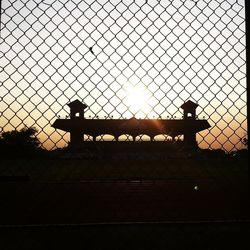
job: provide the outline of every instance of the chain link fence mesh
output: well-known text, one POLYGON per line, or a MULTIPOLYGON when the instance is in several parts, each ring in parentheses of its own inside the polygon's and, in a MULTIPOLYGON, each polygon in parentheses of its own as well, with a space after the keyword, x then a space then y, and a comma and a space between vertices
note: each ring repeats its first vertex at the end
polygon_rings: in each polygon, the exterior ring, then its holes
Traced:
POLYGON ((211 125, 210 129, 200 132, 197 136, 198 143, 201 148, 222 149, 230 151, 243 147, 240 139, 247 135, 246 64, 245 21, 245 5, 243 0, 146 0, 142 1, 122 0, 2 0, 1 11, 0 65, 0 90, 1 132, 28 126, 35 126, 39 131, 38 136, 44 148, 51 149, 67 145, 69 138, 68 134, 50 127, 57 117, 65 117, 70 113, 66 103, 78 99, 88 105, 86 116, 92 119, 100 117, 122 119, 134 116, 138 118, 168 117, 177 118, 182 116, 181 105, 189 99, 199 104, 197 112, 198 117, 205 117, 211 125))

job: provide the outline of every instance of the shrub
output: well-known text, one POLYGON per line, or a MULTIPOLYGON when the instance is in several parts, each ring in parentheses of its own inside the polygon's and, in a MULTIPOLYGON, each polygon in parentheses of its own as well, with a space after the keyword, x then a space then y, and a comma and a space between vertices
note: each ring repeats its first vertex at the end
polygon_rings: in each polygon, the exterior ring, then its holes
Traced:
POLYGON ((40 142, 36 135, 38 131, 35 127, 26 127, 26 126, 20 130, 14 130, 0 133, 0 149, 3 156, 3 157, 18 156, 30 156, 35 153, 40 149, 40 142))

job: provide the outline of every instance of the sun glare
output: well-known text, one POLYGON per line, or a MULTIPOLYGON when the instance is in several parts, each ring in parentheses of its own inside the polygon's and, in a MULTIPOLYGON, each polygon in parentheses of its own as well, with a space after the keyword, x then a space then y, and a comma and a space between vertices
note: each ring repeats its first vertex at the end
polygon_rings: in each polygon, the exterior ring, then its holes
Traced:
POLYGON ((127 96, 125 100, 127 105, 129 109, 133 114, 142 113, 146 115, 150 112, 149 106, 147 102, 149 97, 149 93, 146 91, 145 86, 140 85, 132 86, 134 85, 130 85, 126 87, 127 96))

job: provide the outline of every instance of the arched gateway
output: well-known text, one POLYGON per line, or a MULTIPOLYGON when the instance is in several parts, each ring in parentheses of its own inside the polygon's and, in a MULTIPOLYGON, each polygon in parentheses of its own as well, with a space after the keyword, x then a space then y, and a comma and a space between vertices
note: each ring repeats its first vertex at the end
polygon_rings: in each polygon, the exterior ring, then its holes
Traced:
POLYGON ((55 128, 70 132, 70 147, 80 147, 83 141, 83 135, 86 134, 92 136, 95 142, 97 136, 105 134, 113 135, 116 141, 118 141, 119 136, 126 134, 131 135, 133 139, 142 134, 147 135, 151 138, 153 138, 157 135, 161 134, 165 134, 169 135, 173 138, 182 135, 184 136, 184 145, 193 148, 197 147, 196 134, 197 133, 210 127, 209 123, 203 119, 201 120, 196 118, 196 109, 198 105, 189 100, 182 105, 181 107, 184 111, 183 119, 138 119, 134 117, 127 119, 86 119, 84 116, 84 111, 88 105, 81 103, 78 99, 68 104, 70 108, 70 119, 57 119, 52 126, 55 128))

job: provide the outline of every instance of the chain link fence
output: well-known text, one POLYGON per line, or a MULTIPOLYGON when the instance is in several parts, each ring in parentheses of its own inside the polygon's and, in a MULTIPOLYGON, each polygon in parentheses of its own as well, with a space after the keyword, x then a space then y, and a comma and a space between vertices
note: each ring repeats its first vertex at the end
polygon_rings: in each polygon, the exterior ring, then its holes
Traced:
POLYGON ((51 149, 66 146, 69 140, 69 134, 51 127, 57 116, 66 117, 69 113, 67 103, 77 99, 89 105, 85 115, 93 120, 101 117, 121 119, 133 117, 142 118, 177 118, 182 116, 181 105, 188 100, 198 103, 197 116, 208 120, 212 128, 197 134, 198 145, 202 148, 221 149, 228 151, 242 148, 241 138, 247 136, 246 61, 245 22, 245 5, 243 0, 124 0, 8 0, 1 3, 0 72, 0 115, 1 131, 19 129, 25 126, 35 126, 39 131, 38 136, 44 148, 51 149))

